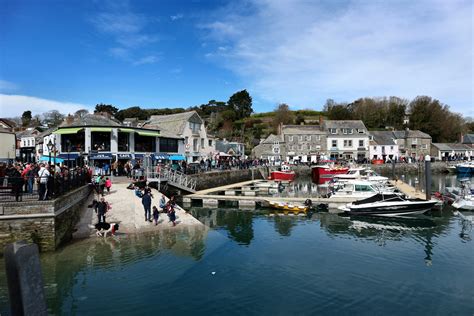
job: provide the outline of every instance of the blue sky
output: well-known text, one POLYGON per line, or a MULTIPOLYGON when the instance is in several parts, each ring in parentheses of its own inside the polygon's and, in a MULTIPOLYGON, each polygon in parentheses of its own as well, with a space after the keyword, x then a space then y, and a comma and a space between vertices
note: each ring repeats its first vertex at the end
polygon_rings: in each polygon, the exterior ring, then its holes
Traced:
POLYGON ((326 99, 331 98, 337 101, 351 101, 359 97, 386 96, 394 95, 410 99, 418 95, 430 95, 449 105, 454 111, 473 116, 473 1, 286 1, 282 0, 228 1, 87 1, 39 1, 3 0, 0 12, 0 96, 1 116, 15 116, 30 108, 34 114, 53 109, 69 113, 81 108, 91 109, 99 102, 114 104, 120 108, 138 105, 144 107, 185 107, 202 104, 212 99, 225 101, 236 91, 247 88, 254 100, 254 111, 271 111, 279 102, 285 102, 295 109, 321 109, 326 99))

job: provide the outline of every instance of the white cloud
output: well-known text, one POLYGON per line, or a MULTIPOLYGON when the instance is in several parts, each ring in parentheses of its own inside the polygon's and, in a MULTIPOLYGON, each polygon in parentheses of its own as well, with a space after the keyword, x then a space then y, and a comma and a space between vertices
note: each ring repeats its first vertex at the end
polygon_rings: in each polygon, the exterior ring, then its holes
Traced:
POLYGON ((0 91, 7 92, 16 90, 20 87, 14 83, 4 80, 0 80, 0 91))
POLYGON ((263 0, 252 2, 240 2, 242 9, 235 3, 212 16, 212 21, 200 27, 207 31, 204 41, 215 40, 215 49, 205 54, 241 76, 255 95, 271 102, 280 101, 303 106, 321 106, 328 97, 341 101, 350 101, 359 97, 393 95, 410 98, 423 94, 430 95, 451 106, 452 110, 467 113, 473 103, 473 60, 472 1, 369 2, 365 1, 339 2, 278 1, 263 0))
POLYGON ((82 104, 70 102, 66 102, 21 95, 16 95, 0 94, 0 99, 1 117, 11 117, 20 116, 24 111, 29 110, 31 111, 33 115, 40 114, 52 110, 57 110, 64 114, 71 114, 80 109, 87 109, 92 112, 92 107, 82 104))
POLYGON ((156 56, 151 55, 139 59, 133 62, 133 65, 136 65, 151 64, 155 63, 159 61, 159 58, 156 56))
POLYGON ((170 18, 172 21, 175 21, 183 18, 184 17, 183 14, 179 13, 175 15, 171 15, 170 18))

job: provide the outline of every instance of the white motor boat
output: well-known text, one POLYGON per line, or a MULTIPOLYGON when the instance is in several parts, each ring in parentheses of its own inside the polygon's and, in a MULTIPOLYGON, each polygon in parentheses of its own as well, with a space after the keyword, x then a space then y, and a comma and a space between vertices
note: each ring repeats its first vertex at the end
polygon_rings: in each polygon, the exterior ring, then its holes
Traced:
POLYGON ((369 168, 352 168, 345 174, 338 174, 333 177, 334 181, 343 182, 350 180, 365 180, 382 184, 388 183, 388 177, 381 176, 371 169, 369 168))
POLYGON ((408 199, 401 195, 395 194, 377 194, 371 197, 351 203, 339 208, 349 215, 365 215, 388 216, 396 216, 405 215, 422 214, 434 207, 438 201, 434 200, 430 200, 428 201, 420 199, 408 199))
POLYGON ((348 180, 347 182, 343 182, 340 186, 335 189, 335 191, 330 194, 329 198, 350 197, 360 199, 364 199, 375 195, 379 193, 382 194, 397 194, 392 190, 373 182, 361 180, 348 180))
POLYGON ((456 209, 461 210, 470 210, 468 211, 474 210, 474 197, 469 179, 460 179, 461 184, 460 188, 446 188, 446 191, 451 194, 454 199, 452 206, 456 209))

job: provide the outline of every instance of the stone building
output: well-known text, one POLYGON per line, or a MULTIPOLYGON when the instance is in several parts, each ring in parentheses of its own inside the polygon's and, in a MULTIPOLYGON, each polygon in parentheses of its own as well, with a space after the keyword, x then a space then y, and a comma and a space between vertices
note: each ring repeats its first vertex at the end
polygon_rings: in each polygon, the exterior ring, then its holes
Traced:
POLYGON ((474 155, 474 149, 466 144, 454 143, 431 143, 431 151, 430 155, 437 160, 449 160, 454 158, 467 159, 474 155))
POLYGON ((10 162, 15 159, 16 153, 16 137, 14 133, 6 129, 0 127, 0 162, 10 162))
POLYGON ((375 159, 392 160, 398 160, 399 156, 399 149, 394 139, 394 135, 392 131, 370 131, 369 152, 369 159, 371 160, 375 159))
POLYGON ((431 136, 425 133, 418 130, 413 130, 407 129, 404 131, 393 131, 395 141, 399 148, 400 156, 401 157, 417 159, 424 159, 425 156, 430 154, 431 150, 431 136))
POLYGON ((258 159, 268 159, 270 162, 278 164, 286 157, 286 148, 284 140, 279 136, 272 134, 270 134, 267 138, 263 140, 256 146, 252 150, 252 157, 258 159))
POLYGON ((327 150, 326 139, 326 132, 321 129, 320 125, 283 125, 281 128, 281 132, 286 148, 286 161, 316 162, 321 155, 325 155, 327 150))
POLYGON ((462 136, 462 144, 464 144, 472 148, 474 148, 474 134, 470 133, 472 134, 467 134, 462 136))
POLYGON ((322 125, 327 135, 327 150, 331 159, 361 160, 368 157, 369 153, 369 135, 367 129, 361 120, 326 120, 322 125))
POLYGON ((23 162, 36 162, 36 137, 42 133, 36 128, 29 128, 25 130, 16 133, 19 152, 19 160, 23 162))
POLYGON ((169 115, 152 115, 148 121, 142 125, 145 128, 156 128, 165 130, 172 134, 184 139, 185 149, 186 162, 193 162, 212 157, 216 154, 216 150, 215 139, 208 137, 206 128, 204 122, 195 110, 187 112, 169 115))
POLYGON ((221 152, 228 154, 234 157, 239 157, 237 158, 244 159, 245 157, 245 146, 243 143, 235 142, 230 142, 224 139, 225 140, 217 140, 216 143, 216 151, 220 153, 221 152))

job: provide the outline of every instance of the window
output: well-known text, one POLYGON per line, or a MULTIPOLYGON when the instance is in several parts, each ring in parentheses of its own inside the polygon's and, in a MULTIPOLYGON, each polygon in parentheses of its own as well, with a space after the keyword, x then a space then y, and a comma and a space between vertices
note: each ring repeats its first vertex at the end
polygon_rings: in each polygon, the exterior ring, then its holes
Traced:
POLYGON ((289 136, 288 139, 289 137, 289 141, 293 141, 293 136, 289 136))
POLYGON ((118 151, 120 152, 124 152, 129 151, 129 139, 130 133, 122 132, 118 132, 118 151))
POLYGON ((91 145, 91 149, 95 151, 110 151, 110 143, 111 133, 109 132, 91 132, 91 139, 92 137, 91 145))
POLYGON ((199 133, 199 131, 201 128, 201 124, 199 123, 189 122, 189 126, 192 131, 193 134, 199 133))
POLYGON ((377 146, 373 146, 373 149, 376 150, 377 150, 377 146))
POLYGON ((332 140, 332 146, 333 148, 337 147, 337 140, 332 140))
POLYGON ((201 138, 201 148, 204 149, 205 147, 204 138, 201 138))
POLYGON ((316 138, 317 141, 320 141, 321 140, 321 136, 319 135, 317 135, 316 138))
POLYGON ((138 152, 155 152, 156 150, 156 137, 154 136, 144 136, 140 135, 137 133, 135 133, 135 151, 138 152))
POLYGON ((290 150, 294 150, 294 146, 292 144, 290 147, 290 150))
POLYGON ((335 128, 329 128, 329 132, 332 134, 337 134, 337 129, 335 128))
POLYGON ((177 139, 165 138, 160 138, 159 140, 160 148, 160 152, 177 153, 178 151, 178 141, 177 139))
POLYGON ((304 150, 305 149, 305 145, 300 145, 300 150, 304 150))
POLYGON ((427 144, 422 144, 421 147, 423 149, 427 149, 427 144))
POLYGON ((303 136, 301 134, 299 137, 300 142, 301 141, 303 141, 303 136))
POLYGON ((61 142, 63 150, 65 153, 67 150, 67 146, 69 140, 70 149, 70 152, 77 152, 84 151, 85 141, 85 135, 84 131, 82 131, 75 134, 65 134, 61 135, 61 142))
POLYGON ((416 139, 412 139, 412 144, 417 144, 417 139, 415 138, 416 139))
POLYGON ((364 140, 359 140, 359 147, 364 147, 364 140))
POLYGON ((186 146, 189 142, 189 137, 186 136, 185 139, 185 141, 184 142, 186 146))
POLYGON ((357 129, 357 131, 359 134, 363 134, 366 132, 362 129, 357 129))
POLYGON ((196 152, 198 151, 198 139, 193 139, 193 151, 196 152))
POLYGON ((309 135, 307 136, 306 137, 306 141, 311 141, 311 136, 309 135))
POLYGON ((353 134, 353 129, 351 128, 352 129, 348 129, 348 133, 351 134, 353 134))
POLYGON ((412 144, 411 147, 412 149, 416 149, 417 147, 417 145, 416 144, 412 144))
POLYGON ((344 140, 344 147, 352 147, 352 140, 344 140))
POLYGON ((317 147, 316 145, 316 150, 320 150, 321 148, 322 147, 318 145, 317 147))
POLYGON ((394 146, 390 146, 390 150, 393 150, 394 148, 394 146))
POLYGON ((308 148, 311 152, 312 149, 312 146, 310 145, 309 144, 308 148))
POLYGON ((210 138, 208 141, 208 146, 211 147, 212 147, 212 141, 210 138))

